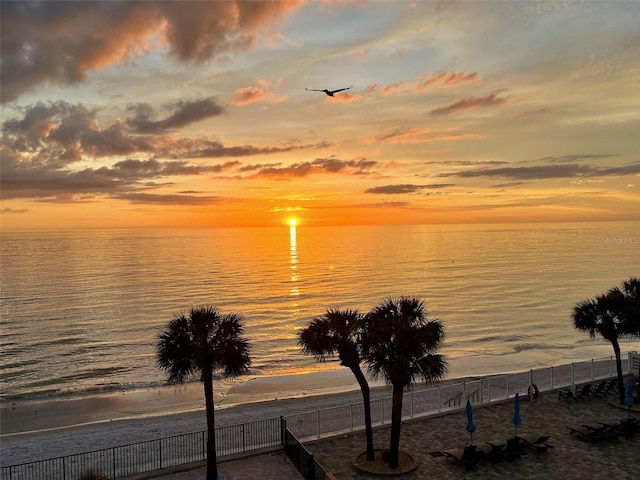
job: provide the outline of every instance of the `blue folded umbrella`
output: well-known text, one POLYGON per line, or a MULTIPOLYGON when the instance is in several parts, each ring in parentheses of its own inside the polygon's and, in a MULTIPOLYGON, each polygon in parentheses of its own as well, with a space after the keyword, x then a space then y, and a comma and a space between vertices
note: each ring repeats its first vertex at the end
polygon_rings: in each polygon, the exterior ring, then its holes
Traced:
POLYGON ((473 413, 472 406, 469 400, 467 400, 466 407, 466 411, 468 423, 467 424, 466 429, 471 435, 471 443, 473 443, 473 433, 476 429, 476 428, 473 422, 473 413))
POLYGON ((513 416, 512 421, 515 426, 515 435, 517 435, 517 427, 520 423, 521 425, 522 420, 520 416, 520 400, 519 395, 517 392, 514 398, 514 412, 513 416))

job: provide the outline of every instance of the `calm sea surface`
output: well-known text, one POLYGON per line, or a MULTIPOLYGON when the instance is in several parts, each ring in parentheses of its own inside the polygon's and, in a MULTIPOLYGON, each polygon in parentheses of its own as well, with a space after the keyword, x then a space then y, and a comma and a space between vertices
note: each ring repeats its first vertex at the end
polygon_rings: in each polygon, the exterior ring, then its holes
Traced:
POLYGON ((259 228, 247 229, 33 231, 1 233, 0 389, 2 400, 101 390, 158 386, 166 377, 155 365, 156 337, 174 315, 193 306, 212 304, 245 317, 246 334, 253 346, 253 376, 306 372, 315 361, 301 354, 297 345, 297 331, 330 307, 351 307, 366 312, 388 296, 410 295, 423 298, 430 313, 442 321, 448 334, 443 352, 450 360, 489 356, 497 357, 526 352, 568 351, 571 358, 580 358, 580 348, 592 341, 572 327, 570 315, 575 302, 598 295, 632 276, 640 276, 640 225, 636 223, 530 224, 525 225, 259 228))

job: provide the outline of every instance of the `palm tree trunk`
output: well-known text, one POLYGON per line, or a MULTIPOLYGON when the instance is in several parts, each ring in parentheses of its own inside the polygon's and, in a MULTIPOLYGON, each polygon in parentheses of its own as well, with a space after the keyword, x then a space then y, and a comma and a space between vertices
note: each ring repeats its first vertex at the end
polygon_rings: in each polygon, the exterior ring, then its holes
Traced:
POLYGON ((215 431, 214 404, 213 381, 213 372, 211 368, 204 367, 202 374, 202 380, 204 384, 205 401, 206 405, 207 433, 207 467, 206 480, 217 480, 218 477, 216 452, 215 431))
POLYGON ((625 389, 622 371, 621 352, 619 344, 617 339, 610 339, 614 350, 616 361, 616 365, 617 373, 619 388, 619 395, 620 405, 623 405, 625 401, 625 389))
POLYGON ((366 433, 367 455, 367 461, 373 461, 375 460, 372 428, 371 410, 370 401, 370 389, 367 381, 362 371, 359 367, 353 367, 351 369, 360 387, 363 396, 364 416, 366 433))
POLYGON ((390 442, 389 455, 389 467, 393 469, 397 468, 399 465, 399 449, 402 413, 403 393, 403 386, 393 385, 392 402, 392 421, 390 442))

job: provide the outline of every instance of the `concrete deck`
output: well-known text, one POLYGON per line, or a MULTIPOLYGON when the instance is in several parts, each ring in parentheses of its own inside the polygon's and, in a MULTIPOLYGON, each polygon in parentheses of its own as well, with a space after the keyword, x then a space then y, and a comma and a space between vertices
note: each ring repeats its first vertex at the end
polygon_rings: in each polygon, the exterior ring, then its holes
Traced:
MULTIPOLYGON (((402 426, 400 449, 420 461, 415 471, 399 476, 386 478, 451 480, 458 479, 502 479, 506 478, 552 480, 588 479, 593 480, 637 480, 640 476, 640 434, 630 439, 622 438, 597 444, 592 444, 571 436, 568 427, 627 418, 629 412, 609 403, 611 397, 580 400, 559 400, 557 391, 540 395, 535 404, 521 400, 521 423, 517 429, 520 434, 552 435, 548 442, 555 447, 547 453, 537 454, 533 448, 527 448, 527 454, 517 461, 493 464, 481 461, 476 471, 468 471, 458 462, 441 457, 433 457, 429 452, 464 447, 470 443, 470 434, 466 431, 467 419, 465 409, 435 417, 405 421, 402 426)), ((339 480, 364 480, 385 478, 378 475, 362 473, 352 466, 352 461, 366 449, 364 432, 356 432, 338 437, 305 443, 319 462, 339 480)), ((474 407, 474 423, 477 429, 473 435, 473 443, 479 445, 497 439, 505 440, 514 435, 513 414, 513 399, 502 403, 474 407)), ((374 429, 374 448, 388 448, 390 425, 374 429)), ((640 417, 636 406, 633 415, 640 417)))

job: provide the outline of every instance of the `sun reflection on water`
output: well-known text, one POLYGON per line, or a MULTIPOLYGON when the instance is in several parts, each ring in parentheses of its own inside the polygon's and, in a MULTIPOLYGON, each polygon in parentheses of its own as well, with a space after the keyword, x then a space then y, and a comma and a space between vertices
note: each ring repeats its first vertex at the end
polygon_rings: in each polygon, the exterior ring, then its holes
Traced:
POLYGON ((299 289, 297 283, 299 279, 298 268, 297 238, 297 233, 295 224, 291 224, 289 232, 290 242, 290 246, 289 250, 290 256, 290 280, 292 283, 290 294, 292 296, 299 296, 299 289))

